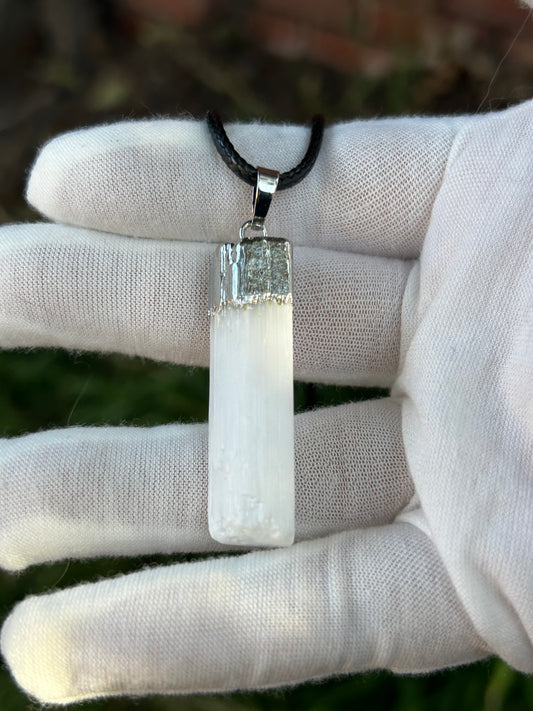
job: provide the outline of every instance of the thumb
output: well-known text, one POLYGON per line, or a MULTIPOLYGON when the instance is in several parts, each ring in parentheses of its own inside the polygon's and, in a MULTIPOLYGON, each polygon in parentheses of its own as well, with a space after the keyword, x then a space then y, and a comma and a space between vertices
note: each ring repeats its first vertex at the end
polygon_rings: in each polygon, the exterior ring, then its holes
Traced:
POLYGON ((274 687, 366 669, 385 668, 398 672, 420 672, 477 660, 488 653, 465 614, 429 539, 418 529, 406 522, 382 527, 344 533, 283 549, 147 570, 107 581, 83 585, 41 597, 31 597, 19 604, 4 624, 1 640, 2 651, 18 683, 39 701, 62 704, 100 696, 217 692, 274 687))

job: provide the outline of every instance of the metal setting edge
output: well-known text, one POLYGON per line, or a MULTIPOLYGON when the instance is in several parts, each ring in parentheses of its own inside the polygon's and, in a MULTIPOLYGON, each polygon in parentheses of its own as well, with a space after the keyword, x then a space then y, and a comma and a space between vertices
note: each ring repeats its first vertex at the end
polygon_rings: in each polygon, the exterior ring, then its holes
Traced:
POLYGON ((262 237, 254 239, 244 239, 237 243, 226 243, 218 246, 211 268, 210 313, 215 314, 227 307, 234 308, 242 308, 270 301, 280 304, 292 304, 292 245, 286 240, 278 238, 262 237))

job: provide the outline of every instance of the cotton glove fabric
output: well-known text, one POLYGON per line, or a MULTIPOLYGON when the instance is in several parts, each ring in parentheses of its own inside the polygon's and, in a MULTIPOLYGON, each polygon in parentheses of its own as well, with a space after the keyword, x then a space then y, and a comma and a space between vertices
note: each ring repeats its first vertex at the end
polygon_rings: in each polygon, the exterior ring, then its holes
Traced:
MULTIPOLYGON (((295 245, 295 372, 297 378, 334 383, 391 386, 390 398, 306 413, 296 418, 298 543, 288 549, 256 552, 158 568, 24 600, 7 618, 1 636, 2 652, 18 684, 41 701, 62 704, 105 695, 208 692, 266 688, 374 668, 413 673, 466 663, 494 654, 523 672, 533 672, 533 568, 532 564, 533 378, 533 102, 501 112, 474 117, 361 121, 329 127, 316 167, 304 182, 276 196, 269 216, 271 233, 291 238, 295 245)), ((48 345, 136 354, 181 363, 208 364, 207 266, 213 242, 233 239, 250 191, 221 164, 203 124, 190 121, 146 121, 99 127, 60 136, 43 148, 29 177, 28 198, 52 223, 3 227, 0 234, 0 342, 5 347, 48 345)), ((9 570, 66 557, 222 550, 207 534, 206 429, 201 425, 148 428, 76 428, 28 435, 1 442, 0 561, 9 570)), ((308 138, 305 128, 256 125, 229 127, 230 137, 249 161, 285 170, 297 162, 308 138)))

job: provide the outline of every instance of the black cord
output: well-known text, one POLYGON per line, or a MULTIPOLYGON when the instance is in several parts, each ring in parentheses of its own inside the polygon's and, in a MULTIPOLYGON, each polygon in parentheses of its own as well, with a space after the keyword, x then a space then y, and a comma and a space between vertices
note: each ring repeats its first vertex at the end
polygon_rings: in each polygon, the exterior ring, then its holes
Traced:
MULTIPOLYGON (((206 115, 207 124, 217 150, 228 167, 239 177, 250 185, 255 186, 257 182, 257 169, 242 158, 231 143, 223 126, 222 120, 217 112, 210 110, 206 115)), ((277 190, 285 189, 293 186, 305 178, 312 168, 320 150, 324 127, 324 117, 318 113, 312 118, 311 135, 308 148, 304 157, 300 163, 289 171, 280 174, 277 190)))

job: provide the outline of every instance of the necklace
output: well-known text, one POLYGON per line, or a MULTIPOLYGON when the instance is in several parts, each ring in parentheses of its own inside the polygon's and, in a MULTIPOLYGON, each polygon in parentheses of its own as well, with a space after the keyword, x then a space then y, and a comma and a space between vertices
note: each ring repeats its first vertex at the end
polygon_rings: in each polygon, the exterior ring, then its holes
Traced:
POLYGON ((259 546, 289 546, 294 540, 294 433, 292 315, 292 247, 286 239, 268 237, 265 220, 274 192, 293 186, 305 177, 313 167, 320 149, 324 124, 322 116, 313 117, 309 146, 303 159, 295 168, 282 174, 274 170, 250 165, 237 152, 227 136, 219 115, 212 111, 207 114, 207 123, 217 150, 227 166, 243 180, 253 186, 252 215, 240 228, 238 242, 222 244, 217 248, 211 271, 210 338, 209 453, 208 519, 210 535, 217 541, 232 545, 259 546), (256 237, 246 235, 256 231, 256 237))

